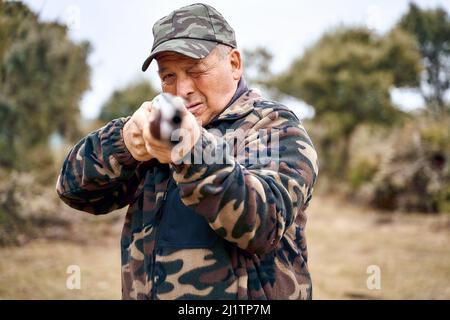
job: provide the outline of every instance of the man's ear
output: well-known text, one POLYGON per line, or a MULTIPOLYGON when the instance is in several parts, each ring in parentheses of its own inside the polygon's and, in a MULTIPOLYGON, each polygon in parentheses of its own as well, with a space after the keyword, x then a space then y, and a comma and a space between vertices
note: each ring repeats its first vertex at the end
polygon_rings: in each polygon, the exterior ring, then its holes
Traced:
POLYGON ((241 77, 243 72, 243 67, 242 60, 240 52, 236 49, 232 49, 229 55, 230 63, 232 70, 233 79, 238 81, 241 77))

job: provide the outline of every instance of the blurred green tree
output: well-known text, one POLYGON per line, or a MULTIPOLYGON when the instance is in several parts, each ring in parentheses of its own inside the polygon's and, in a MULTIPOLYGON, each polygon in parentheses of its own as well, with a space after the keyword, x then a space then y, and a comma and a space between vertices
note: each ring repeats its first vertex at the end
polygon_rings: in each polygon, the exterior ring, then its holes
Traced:
POLYGON ((122 89, 115 90, 107 101, 102 107, 99 117, 99 120, 103 122, 107 122, 117 118, 124 117, 131 115, 135 112, 144 101, 152 100, 158 93, 149 82, 144 80, 133 83, 122 89))
POLYGON ((8 2, 0 1, 0 8, 0 167, 21 170, 29 170, 36 165, 39 170, 42 163, 52 163, 48 145, 49 137, 54 133, 58 133, 69 141, 78 138, 79 102, 83 94, 89 87, 90 68, 87 62, 90 47, 87 42, 77 44, 69 40, 66 27, 57 23, 39 21, 37 15, 21 2, 8 2))
POLYGON ((417 40, 419 49, 425 65, 424 78, 421 88, 422 95, 434 117, 439 117, 445 111, 450 112, 450 104, 446 105, 444 99, 445 92, 450 88, 450 18, 446 11, 442 8, 426 10, 422 10, 415 3, 410 3, 409 11, 403 15, 398 24, 400 28, 413 34, 417 40))
POLYGON ((247 82, 251 85, 265 85, 268 80, 273 77, 273 72, 269 69, 273 59, 273 55, 266 47, 257 47, 253 49, 243 49, 244 72, 244 76, 247 82))
POLYGON ((362 123, 392 124, 401 117, 401 113, 393 104, 390 98, 390 90, 394 87, 415 87, 419 85, 421 66, 420 55, 416 48, 416 42, 410 34, 396 29, 385 35, 378 35, 365 28, 342 28, 324 34, 321 39, 306 50, 303 56, 295 60, 287 70, 270 81, 269 85, 276 88, 282 93, 301 99, 315 108, 314 125, 325 126, 328 132, 321 139, 323 153, 329 174, 341 177, 346 175, 349 152, 348 148, 350 138, 356 127, 362 123), (331 146, 339 144, 339 155, 331 146))

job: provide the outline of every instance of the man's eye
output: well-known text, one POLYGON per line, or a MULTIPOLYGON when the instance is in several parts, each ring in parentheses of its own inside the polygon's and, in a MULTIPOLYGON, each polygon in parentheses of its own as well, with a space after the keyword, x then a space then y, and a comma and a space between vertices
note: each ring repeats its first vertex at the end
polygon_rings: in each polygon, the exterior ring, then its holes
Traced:
POLYGON ((162 78, 162 81, 165 83, 170 83, 174 81, 175 77, 175 75, 173 74, 166 74, 168 75, 164 75, 162 78))
POLYGON ((201 76, 204 72, 205 71, 199 70, 190 70, 188 73, 190 76, 195 77, 201 76))

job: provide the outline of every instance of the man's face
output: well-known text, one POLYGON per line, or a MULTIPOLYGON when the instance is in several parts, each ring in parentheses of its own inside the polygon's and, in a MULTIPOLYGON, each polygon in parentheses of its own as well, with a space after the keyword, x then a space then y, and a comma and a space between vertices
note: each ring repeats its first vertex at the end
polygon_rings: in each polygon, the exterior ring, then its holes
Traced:
POLYGON ((231 99, 236 91, 238 81, 241 75, 241 65, 239 52, 234 50, 227 54, 220 54, 217 47, 208 56, 203 59, 194 59, 175 52, 163 52, 156 57, 162 86, 162 91, 184 98, 187 102, 187 108, 196 118, 199 123, 204 126, 212 120, 215 116, 219 114, 231 99))

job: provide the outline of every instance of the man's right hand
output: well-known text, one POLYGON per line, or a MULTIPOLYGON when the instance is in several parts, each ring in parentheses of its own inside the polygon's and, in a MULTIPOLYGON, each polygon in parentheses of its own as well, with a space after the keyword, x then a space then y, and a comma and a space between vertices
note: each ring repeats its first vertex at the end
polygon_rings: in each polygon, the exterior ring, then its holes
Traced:
POLYGON ((123 136, 124 142, 127 148, 135 160, 140 161, 147 161, 155 157, 148 153, 143 136, 143 130, 147 127, 151 120, 153 115, 151 113, 152 107, 152 103, 149 101, 145 101, 140 107, 125 124, 123 130, 123 136))

